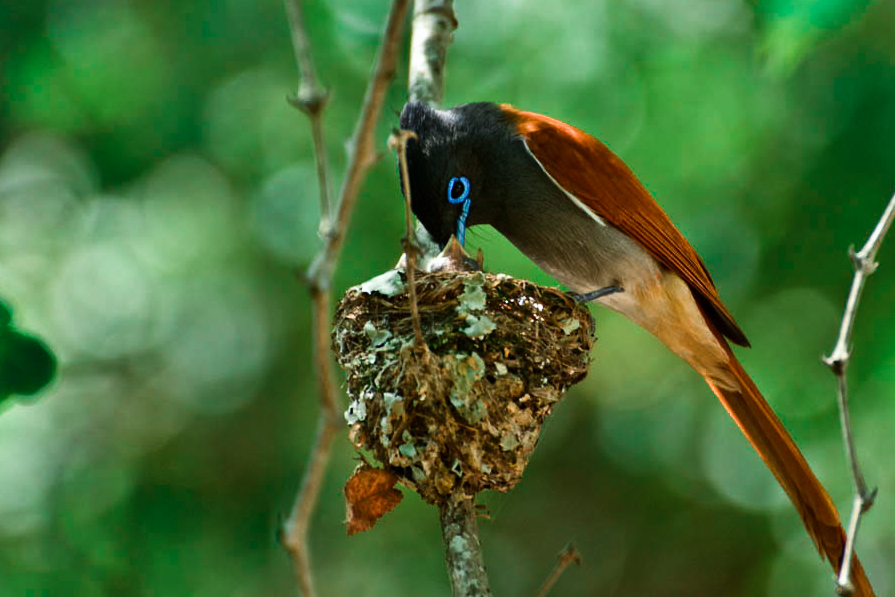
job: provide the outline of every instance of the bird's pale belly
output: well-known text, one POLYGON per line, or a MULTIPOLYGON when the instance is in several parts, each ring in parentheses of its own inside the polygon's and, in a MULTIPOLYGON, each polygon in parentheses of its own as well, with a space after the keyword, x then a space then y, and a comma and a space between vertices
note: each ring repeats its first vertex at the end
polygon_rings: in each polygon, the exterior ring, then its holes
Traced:
POLYGON ((561 235, 529 234, 517 239, 511 230, 502 233, 541 268, 574 292, 585 293, 609 286, 620 286, 624 291, 602 297, 596 301, 624 315, 656 336, 670 349, 719 386, 726 387, 733 383, 725 369, 718 365, 727 361, 726 354, 707 325, 687 284, 675 273, 662 266, 637 243, 613 227, 590 219, 574 219, 570 230, 561 235))

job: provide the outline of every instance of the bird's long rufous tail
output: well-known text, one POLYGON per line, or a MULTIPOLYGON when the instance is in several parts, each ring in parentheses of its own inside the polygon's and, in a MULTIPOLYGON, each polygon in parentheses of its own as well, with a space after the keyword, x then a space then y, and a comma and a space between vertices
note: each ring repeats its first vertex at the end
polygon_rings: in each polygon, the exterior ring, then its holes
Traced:
MULTIPOLYGON (((834 503, 821 483, 816 477, 792 438, 724 340, 719 338, 729 357, 729 370, 738 383, 739 389, 728 389, 707 379, 708 383, 735 422, 773 473, 799 513, 807 530, 821 554, 827 558, 838 575, 845 547, 846 536, 834 503)), ((874 597, 874 591, 856 554, 852 559, 851 576, 855 597, 874 597)))

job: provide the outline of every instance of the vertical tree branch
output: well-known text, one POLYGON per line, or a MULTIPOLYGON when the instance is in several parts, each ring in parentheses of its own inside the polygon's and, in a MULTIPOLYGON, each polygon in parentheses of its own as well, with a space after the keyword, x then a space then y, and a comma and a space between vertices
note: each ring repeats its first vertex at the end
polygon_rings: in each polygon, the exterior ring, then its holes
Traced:
POLYGON ((454 597, 485 597, 491 595, 478 535, 473 500, 459 497, 450 500, 441 506, 440 515, 446 562, 450 577, 454 597))
POLYGON ((315 593, 308 544, 308 529, 329 459, 332 443, 339 429, 339 402, 336 395, 329 349, 330 340, 329 317, 331 279, 362 180, 377 156, 374 141, 375 126, 380 114, 386 89, 396 70, 397 51, 409 0, 394 0, 383 32, 373 76, 369 82, 350 148, 346 177, 340 190, 336 219, 332 223, 327 197, 327 169, 321 117, 326 95, 317 82, 301 8, 297 0, 285 0, 297 59, 303 77, 293 104, 302 109, 311 119, 321 193, 321 229, 324 233, 324 244, 308 271, 306 277, 313 304, 312 321, 316 377, 321 400, 321 410, 317 434, 305 474, 288 519, 283 525, 282 542, 293 559, 298 584, 305 597, 315 597, 315 593))
POLYGON ((444 72, 447 50, 453 39, 453 31, 459 26, 453 10, 453 0, 415 0, 409 69, 408 96, 409 101, 420 101, 440 106, 442 99, 444 72))
POLYGON ((875 256, 895 216, 895 195, 893 195, 880 219, 865 245, 858 253, 854 253, 854 247, 850 247, 849 252, 855 268, 855 272, 836 344, 830 356, 824 358, 824 363, 832 370, 838 381, 837 399, 840 413, 840 419, 846 454, 854 482, 855 490, 853 505, 847 532, 846 546, 837 582, 837 594, 852 594, 852 585, 850 580, 855 541, 861 516, 871 508, 876 495, 876 489, 869 491, 858 461, 850 420, 846 374, 851 355, 851 338, 859 302, 866 280, 876 269, 875 256))

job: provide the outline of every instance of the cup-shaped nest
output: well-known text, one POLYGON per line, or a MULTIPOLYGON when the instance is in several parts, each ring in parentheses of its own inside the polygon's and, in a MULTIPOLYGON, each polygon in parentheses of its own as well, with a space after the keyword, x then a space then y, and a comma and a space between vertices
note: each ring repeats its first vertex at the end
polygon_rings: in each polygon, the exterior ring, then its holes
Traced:
POLYGON ((469 497, 485 489, 507 491, 520 480, 546 417, 568 387, 586 376, 593 339, 593 321, 587 309, 559 290, 502 275, 452 272, 417 274, 416 289, 422 331, 427 348, 416 344, 403 273, 396 270, 348 291, 339 306, 334 319, 333 346, 348 379, 348 393, 352 401, 345 415, 350 427, 350 438, 358 450, 372 456, 430 503, 442 503, 449 497, 469 497))

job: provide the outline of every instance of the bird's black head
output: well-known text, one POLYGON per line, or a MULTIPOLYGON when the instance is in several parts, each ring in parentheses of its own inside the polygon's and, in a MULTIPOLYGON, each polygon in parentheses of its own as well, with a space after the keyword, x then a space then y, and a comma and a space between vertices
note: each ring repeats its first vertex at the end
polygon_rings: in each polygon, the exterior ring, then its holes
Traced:
POLYGON ((445 110, 437 110, 418 102, 409 102, 403 109, 400 119, 400 128, 415 132, 418 138, 409 140, 407 146, 407 159, 413 212, 436 242, 444 248, 453 233, 461 236, 466 226, 493 223, 493 218, 503 210, 501 183, 508 175, 505 156, 515 148, 524 152, 500 106, 490 103, 472 103, 445 110))

